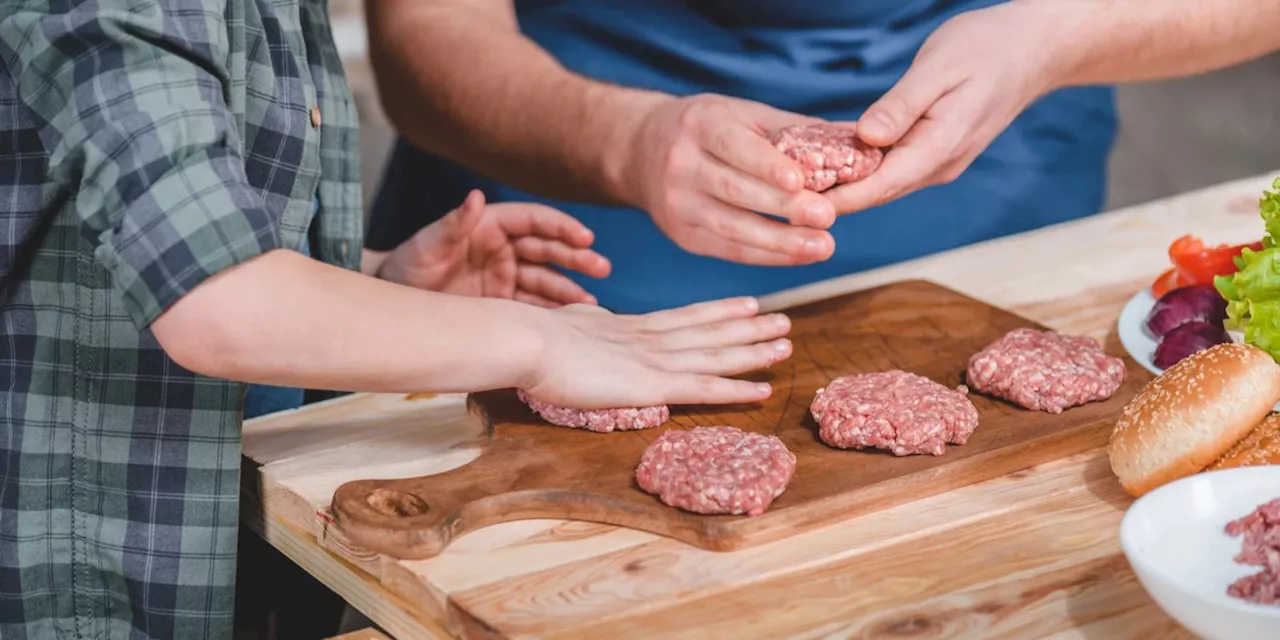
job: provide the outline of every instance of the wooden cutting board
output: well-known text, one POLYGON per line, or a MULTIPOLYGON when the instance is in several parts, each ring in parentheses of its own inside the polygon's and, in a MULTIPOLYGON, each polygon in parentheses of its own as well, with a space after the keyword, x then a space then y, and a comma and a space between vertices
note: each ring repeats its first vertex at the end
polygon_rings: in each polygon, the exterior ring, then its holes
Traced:
POLYGON ((602 434, 553 426, 541 421, 509 390, 474 394, 468 399, 473 414, 489 423, 489 441, 478 459, 455 470, 430 476, 393 480, 360 480, 339 487, 332 502, 336 523, 352 541, 370 550, 401 558, 422 559, 437 555, 456 535, 488 525, 519 519, 551 518, 593 521, 645 530, 712 550, 729 550, 776 540, 867 512, 901 504, 1103 446, 1122 407, 1152 376, 1127 357, 1128 375, 1120 390, 1108 401, 1076 407, 1058 415, 1028 410, 971 393, 981 424, 965 446, 952 446, 944 456, 895 457, 887 453, 832 449, 821 442, 808 408, 816 390, 838 376, 900 368, 953 387, 961 383, 968 357, 1011 329, 1038 324, 926 281, 905 281, 791 309, 794 356, 773 368, 747 377, 773 383, 774 395, 761 405, 672 407, 672 421, 657 429, 602 434), (762 516, 704 516, 670 508, 637 487, 633 473, 646 446, 665 430, 727 424, 747 430, 776 434, 797 456, 797 469, 787 489, 762 516))

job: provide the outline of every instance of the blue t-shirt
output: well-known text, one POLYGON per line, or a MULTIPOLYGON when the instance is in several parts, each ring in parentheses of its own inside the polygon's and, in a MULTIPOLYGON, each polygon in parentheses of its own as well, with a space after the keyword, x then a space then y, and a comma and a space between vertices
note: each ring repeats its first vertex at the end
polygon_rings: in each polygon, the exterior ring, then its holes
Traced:
MULTIPOLYGON (((760 295, 1098 213, 1104 202, 1106 161, 1116 132, 1113 94, 1109 86, 1058 90, 1033 104, 953 184, 925 189, 880 207, 840 218, 831 230, 836 242, 836 254, 827 262, 803 267, 754 267, 688 254, 666 238, 642 210, 578 204, 532 196, 398 142, 377 198, 369 236, 370 248, 388 250, 457 205, 471 188, 481 188, 491 201, 537 201, 563 209, 590 227, 597 237, 595 248, 613 261, 613 274, 604 280, 572 276, 609 308, 622 312, 642 312, 732 295, 760 295)), ((961 12, 1000 3, 993 0, 656 0, 612 2, 589 0, 517 1, 521 30, 574 72, 612 83, 685 95, 708 92, 741 97, 832 120, 854 120, 901 77, 924 40, 945 20, 961 12)))

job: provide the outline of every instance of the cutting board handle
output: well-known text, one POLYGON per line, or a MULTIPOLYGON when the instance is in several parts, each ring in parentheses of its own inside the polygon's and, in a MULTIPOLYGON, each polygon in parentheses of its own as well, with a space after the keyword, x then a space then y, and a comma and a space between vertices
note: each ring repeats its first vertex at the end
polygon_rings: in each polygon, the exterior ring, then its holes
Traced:
POLYGON ((363 480, 345 483, 335 492, 332 507, 334 517, 345 534, 354 542, 372 551, 403 555, 408 551, 416 558, 429 558, 441 552, 458 533, 483 526, 483 513, 492 511, 486 503, 498 500, 503 496, 499 493, 477 502, 467 502, 451 488, 461 483, 484 487, 483 475, 475 473, 473 466, 478 460, 434 478, 434 490, 427 496, 393 487, 394 481, 376 480, 363 480))
POLYGON ((723 528, 734 516, 710 519, 673 511, 639 489, 634 480, 634 462, 655 435, 624 432, 602 434, 547 425, 518 401, 512 389, 473 395, 467 399, 472 415, 484 421, 489 437, 480 456, 459 468, 414 480, 362 480, 345 483, 335 492, 332 507, 335 522, 352 542, 372 551, 409 559, 425 559, 439 554, 456 536, 485 526, 510 521, 543 518, 582 520, 627 527, 672 536, 709 547, 733 548, 741 536, 727 535, 723 528), (574 466, 562 463, 566 453, 583 462, 574 466), (617 473, 620 464, 626 466, 625 473, 617 473), (496 407, 496 416, 485 407, 496 407))

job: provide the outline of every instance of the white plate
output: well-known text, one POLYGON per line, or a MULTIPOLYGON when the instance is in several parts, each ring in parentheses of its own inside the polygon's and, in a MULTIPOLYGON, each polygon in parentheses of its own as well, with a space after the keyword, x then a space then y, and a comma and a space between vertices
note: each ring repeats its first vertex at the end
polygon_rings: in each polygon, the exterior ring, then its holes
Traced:
MULTIPOLYGON (((1143 289, 1134 295, 1122 310, 1117 327, 1120 340, 1127 353, 1142 366, 1157 375, 1164 371, 1154 365, 1154 352, 1158 343, 1157 337, 1146 327, 1145 319, 1156 302, 1149 289, 1143 289)), ((1236 342, 1243 342, 1243 335, 1239 332, 1228 330, 1228 335, 1236 342)))
POLYGON ((1145 325, 1146 318, 1156 301, 1149 289, 1144 288, 1133 296, 1122 310, 1117 327, 1119 339, 1131 358, 1153 373, 1158 375, 1164 371, 1153 364, 1154 352, 1159 340, 1145 325))
POLYGON ((1261 568, 1234 563, 1233 558, 1240 551, 1242 539, 1225 535, 1226 523, 1249 514, 1260 505, 1280 497, 1280 466, 1257 466, 1197 474, 1163 486, 1143 496, 1128 508, 1120 526, 1121 546, 1141 584, 1164 611, 1195 634, 1210 640, 1274 640, 1280 636, 1280 606, 1252 604, 1226 595, 1227 587, 1239 577, 1256 573, 1261 568))

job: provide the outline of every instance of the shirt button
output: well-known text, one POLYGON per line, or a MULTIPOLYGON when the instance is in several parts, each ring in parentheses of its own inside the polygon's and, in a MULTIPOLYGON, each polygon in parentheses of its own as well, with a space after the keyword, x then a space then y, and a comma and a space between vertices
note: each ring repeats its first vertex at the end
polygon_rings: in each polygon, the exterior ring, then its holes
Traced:
POLYGON ((321 112, 319 106, 313 106, 310 112, 310 119, 311 123, 314 128, 319 128, 321 125, 321 112))

